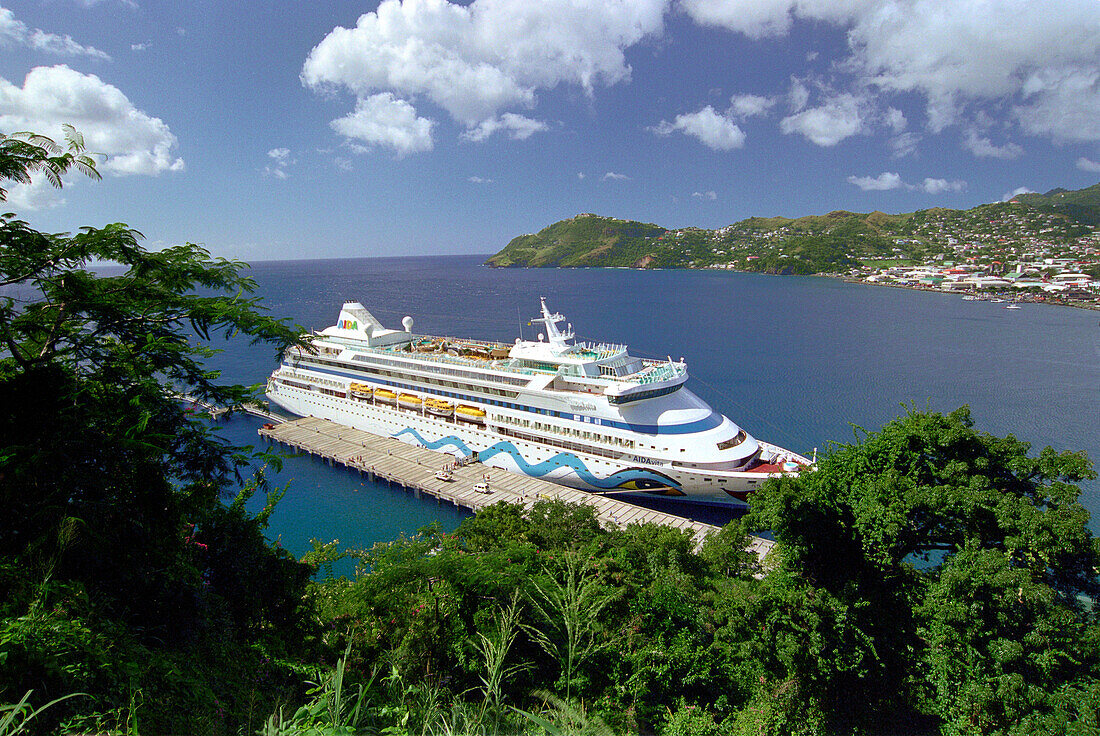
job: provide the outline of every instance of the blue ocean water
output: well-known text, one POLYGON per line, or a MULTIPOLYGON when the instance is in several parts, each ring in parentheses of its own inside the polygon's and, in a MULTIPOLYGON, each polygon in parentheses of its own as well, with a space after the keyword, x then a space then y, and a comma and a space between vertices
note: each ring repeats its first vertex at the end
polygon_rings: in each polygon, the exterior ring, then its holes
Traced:
MULTIPOLYGON (((620 269, 491 269, 480 265, 484 257, 461 256, 254 263, 251 273, 270 312, 317 330, 333 324, 343 300, 357 299, 385 324, 397 327, 405 315, 413 316, 415 332, 508 341, 537 334, 527 323, 537 313, 539 296, 573 323, 579 339, 626 343, 642 357, 686 357, 692 390, 754 435, 804 454, 855 438, 853 425, 873 431, 911 406, 947 412, 967 403, 980 430, 1030 441, 1035 451, 1045 446, 1086 451, 1094 461, 1100 460, 1100 313, 1055 306, 1025 305, 1019 310, 1004 310, 1000 304, 962 301, 959 296, 848 283, 821 277, 781 277, 712 271, 640 271, 620 269)), ((357 474, 306 457, 289 460, 276 481, 290 486, 272 519, 271 534, 296 553, 306 550, 311 537, 360 547, 410 533, 433 520, 452 530, 466 513, 361 479, 357 474)), ((277 364, 273 350, 231 342, 212 364, 233 382, 262 383, 277 364)), ((254 445, 258 421, 238 417, 222 427, 230 438, 254 445)), ((1082 500, 1093 514, 1093 531, 1100 530, 1100 482, 1086 482, 1082 500)), ((696 509, 701 518, 721 522, 728 514, 696 509)))

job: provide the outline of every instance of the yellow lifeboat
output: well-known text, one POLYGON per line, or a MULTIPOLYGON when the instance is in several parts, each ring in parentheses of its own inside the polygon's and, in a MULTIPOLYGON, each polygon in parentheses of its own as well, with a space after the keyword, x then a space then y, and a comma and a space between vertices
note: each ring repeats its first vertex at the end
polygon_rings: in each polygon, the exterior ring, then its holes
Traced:
POLYGON ((418 410, 422 407, 423 399, 419 396, 412 394, 403 393, 398 396, 398 405, 404 408, 409 408, 418 410))
POLYGON ((388 404, 396 404, 397 394, 393 391, 383 388, 378 388, 374 390, 374 397, 377 402, 388 404))
POLYGON ((486 415, 485 411, 479 408, 465 405, 458 405, 455 409, 455 416, 456 418, 475 423, 484 424, 486 415))
POLYGON ((355 397, 369 398, 373 394, 373 389, 367 384, 353 382, 349 384, 349 392, 355 397))
POLYGON ((438 416, 449 417, 454 414, 454 405, 450 402, 438 398, 430 397, 425 399, 425 404, 427 411, 431 414, 438 416))

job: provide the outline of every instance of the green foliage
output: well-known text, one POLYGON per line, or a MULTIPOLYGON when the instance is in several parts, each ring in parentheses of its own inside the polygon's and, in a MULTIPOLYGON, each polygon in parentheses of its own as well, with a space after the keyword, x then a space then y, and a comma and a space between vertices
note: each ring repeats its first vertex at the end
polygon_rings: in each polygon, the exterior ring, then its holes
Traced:
POLYGON ((0 705, 0 736, 14 736, 24 732, 39 714, 58 703, 70 698, 83 696, 83 693, 74 693, 57 698, 36 709, 31 705, 30 700, 33 690, 28 690, 18 703, 10 705, 0 705))
POLYGON ((655 225, 585 214, 557 222, 532 235, 519 236, 486 262, 498 267, 579 267, 700 268, 717 265, 743 270, 782 274, 842 273, 859 266, 859 259, 901 255, 907 260, 920 260, 951 251, 950 242, 959 239, 993 243, 1011 252, 1012 244, 1023 238, 1040 238, 1043 242, 1064 244, 1091 233, 1100 222, 1100 184, 1074 192, 1055 190, 1044 195, 1033 194, 1019 195, 1013 203, 993 203, 966 210, 931 209, 902 214, 835 212, 801 217, 752 217, 713 231, 694 227, 670 230, 655 225))
POLYGON ((613 600, 614 592, 605 588, 590 560, 580 560, 576 553, 569 552, 563 555, 554 564, 554 569, 546 569, 545 581, 535 580, 529 598, 530 604, 541 620, 540 625, 526 627, 538 645, 559 662, 565 686, 566 700, 571 696, 576 670, 593 654, 612 643, 605 637, 601 637, 601 613, 613 600))
POLYGON ((516 237, 499 253, 489 260, 490 265, 502 267, 515 266, 562 266, 631 265, 653 248, 655 240, 665 232, 664 228, 654 225, 594 216, 585 214, 549 226, 538 233, 516 237))
MULTIPOLYGON (((63 702, 37 718, 31 730, 48 731, 67 720, 72 728, 183 731, 198 717, 213 730, 246 722, 250 704, 261 698, 267 705, 286 690, 289 671, 268 654, 299 648, 309 625, 299 606, 310 571, 262 537, 269 510, 253 518, 242 510, 247 493, 266 490, 259 475, 236 503, 226 506, 220 499, 246 476, 254 460, 245 449, 232 447, 182 407, 177 395, 186 392, 217 405, 236 405, 252 397, 250 388, 223 385, 203 364, 214 338, 244 337, 280 349, 298 340, 299 329, 264 315, 242 264, 213 258, 193 244, 148 253, 139 244, 140 234, 121 224, 84 228, 75 235, 41 233, 9 214, 0 217, 0 336, 5 348, 0 360, 0 501, 0 574, 7 592, 0 607, 0 693, 32 687, 49 699, 80 689, 89 697, 63 702), (119 267, 104 276, 103 262, 119 267)), ((60 174, 73 167, 98 176, 76 133, 69 131, 67 151, 31 133, 0 137, 0 178, 21 183, 36 171, 60 186, 60 174)))
POLYGON ((753 500, 751 524, 774 530, 782 549, 781 565, 767 580, 788 586, 827 618, 823 633, 833 642, 817 659, 832 668, 807 673, 794 663, 781 661, 779 670, 806 682, 817 678, 813 689, 834 724, 842 712, 864 724, 881 718, 882 713, 926 708, 941 717, 947 730, 960 733, 1006 733, 1025 716, 1053 709, 1049 693, 1095 674, 1099 652, 1084 634, 1092 623, 1100 549, 1088 529, 1088 515, 1079 502, 1076 481, 1094 476, 1084 455, 1044 449, 1035 457, 1026 443, 976 432, 965 408, 948 415, 912 411, 856 444, 836 448, 813 473, 769 483, 753 500))

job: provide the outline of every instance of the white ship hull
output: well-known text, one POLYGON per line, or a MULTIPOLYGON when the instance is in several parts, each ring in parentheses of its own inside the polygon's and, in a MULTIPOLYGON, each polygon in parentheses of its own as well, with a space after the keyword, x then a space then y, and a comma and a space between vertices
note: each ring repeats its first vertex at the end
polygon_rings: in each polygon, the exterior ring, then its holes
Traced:
POLYGON ((771 477, 794 474, 812 463, 806 458, 756 439, 685 388, 687 373, 685 362, 645 360, 629 354, 623 345, 572 342, 572 329, 560 330, 561 314, 551 314, 543 301, 540 321, 547 330, 536 342, 517 339, 514 345, 412 334, 412 318, 403 318, 401 330, 387 329, 358 302, 345 302, 335 325, 304 337, 309 346, 289 349, 267 385, 269 399, 292 414, 316 417, 433 449, 468 457, 475 453, 483 464, 598 493, 646 493, 744 502, 748 494, 771 477))
MULTIPOLYGON (((539 478, 575 488, 598 493, 639 493, 728 502, 744 502, 748 494, 769 478, 784 474, 765 470, 693 472, 624 453, 618 459, 501 434, 493 425, 478 425, 360 398, 336 395, 280 383, 274 379, 268 383, 267 395, 272 402, 293 415, 323 418, 350 427, 463 457, 477 453, 479 462, 487 466, 539 478)), ((810 461, 774 446, 761 443, 768 452, 801 461, 806 466, 810 461)))

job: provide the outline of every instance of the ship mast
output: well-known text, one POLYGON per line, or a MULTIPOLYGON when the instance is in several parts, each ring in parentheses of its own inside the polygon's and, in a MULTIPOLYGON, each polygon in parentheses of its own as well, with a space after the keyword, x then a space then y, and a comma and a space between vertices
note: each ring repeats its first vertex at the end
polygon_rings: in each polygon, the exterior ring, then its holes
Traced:
POLYGON ((557 323, 566 320, 562 314, 558 313, 551 314, 548 309, 545 303, 545 297, 540 297, 541 311, 543 316, 534 318, 532 321, 537 322, 542 322, 546 328, 546 334, 548 343, 554 348, 558 350, 563 350, 572 346, 566 341, 573 339, 575 335, 571 328, 564 332, 558 328, 557 323))

